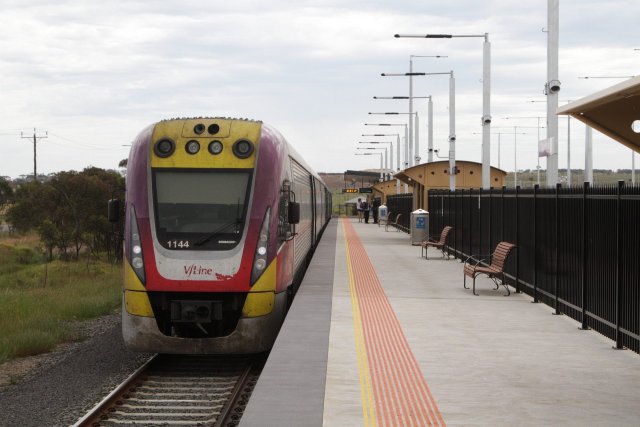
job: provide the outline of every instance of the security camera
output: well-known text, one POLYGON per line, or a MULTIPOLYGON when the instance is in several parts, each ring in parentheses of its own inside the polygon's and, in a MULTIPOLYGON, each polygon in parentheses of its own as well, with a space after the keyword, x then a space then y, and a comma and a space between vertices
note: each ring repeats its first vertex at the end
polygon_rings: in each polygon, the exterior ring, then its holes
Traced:
POLYGON ((456 140, 456 136, 454 135, 450 136, 449 139, 450 141, 454 141, 456 140))
POLYGON ((552 80, 546 84, 546 88, 548 93, 553 94, 559 92, 561 88, 561 84, 560 81, 556 80, 552 80))
POLYGON ((492 119, 490 115, 486 115, 482 117, 482 123, 486 125, 491 123, 492 119))

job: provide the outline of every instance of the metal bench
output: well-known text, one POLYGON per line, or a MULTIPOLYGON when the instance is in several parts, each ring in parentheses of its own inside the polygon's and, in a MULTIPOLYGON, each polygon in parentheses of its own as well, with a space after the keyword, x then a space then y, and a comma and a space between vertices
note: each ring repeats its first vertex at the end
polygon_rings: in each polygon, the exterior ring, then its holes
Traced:
POLYGON ((388 211, 386 216, 382 217, 383 216, 379 217, 378 224, 379 228, 384 222, 384 225, 387 225, 391 216, 391 211, 388 211))
POLYGON ((385 227, 385 231, 388 231, 388 227, 391 225, 396 227, 396 231, 400 231, 399 225, 399 221, 402 214, 397 214, 395 220, 395 221, 390 222, 387 220, 385 227))
POLYGON ((473 294, 478 295, 475 290, 475 280, 478 275, 484 274, 494 282, 497 290, 500 285, 504 286, 507 292, 505 296, 509 296, 510 292, 504 280, 504 266, 507 258, 516 245, 505 241, 498 243, 494 252, 487 257, 483 258, 479 256, 471 256, 465 261, 464 268, 464 280, 463 285, 465 289, 469 289, 466 285, 466 276, 473 278, 473 294), (480 264, 490 262, 490 265, 486 266, 480 264))
MULTIPOLYGON (((444 258, 445 254, 445 249, 444 249, 448 235, 453 228, 453 227, 449 226, 445 226, 442 231, 438 240, 432 239, 434 238, 429 238, 421 242, 422 252, 421 256, 424 256, 427 260, 427 251, 429 247, 434 247, 441 250, 444 258)), ((447 259, 450 259, 450 255, 447 251, 447 259)))

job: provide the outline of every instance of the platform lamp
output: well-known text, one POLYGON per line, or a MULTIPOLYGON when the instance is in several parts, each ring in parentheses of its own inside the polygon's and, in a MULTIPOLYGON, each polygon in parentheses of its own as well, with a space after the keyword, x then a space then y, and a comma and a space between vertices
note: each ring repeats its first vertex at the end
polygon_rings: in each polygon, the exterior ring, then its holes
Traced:
MULTIPOLYGON (((500 154, 501 146, 501 135, 512 135, 515 133, 511 132, 492 132, 491 135, 498 135, 498 151, 497 168, 501 170, 501 162, 500 164, 501 158, 501 152, 500 154)), ((471 134, 476 135, 482 135, 482 133, 480 132, 474 132, 471 134)), ((526 134, 526 133, 522 132, 524 133, 517 133, 521 135, 526 134)))
MULTIPOLYGON (((396 147, 399 147, 400 141, 400 133, 389 133, 387 134, 363 134, 360 136, 367 137, 379 137, 396 136, 397 140, 396 141, 396 147)), ((390 169, 393 169, 393 142, 388 142, 390 145, 390 160, 389 165, 390 163, 390 169)), ((397 155, 396 166, 396 171, 400 171, 400 159, 397 155)), ((380 143, 378 142, 370 141, 369 143, 380 143)), ((364 143, 363 141, 359 143, 364 143)))
MULTIPOLYGON (((389 147, 384 147, 385 152, 385 168, 389 171, 393 171, 393 143, 390 141, 359 141, 358 144, 389 144, 389 147)), ((377 147, 378 149, 382 149, 383 147, 377 147)), ((370 148, 375 149, 374 146, 370 148)))
POLYGON ((377 152, 379 153, 355 153, 355 155, 380 155, 380 178, 381 182, 384 178, 383 177, 383 153, 381 152, 377 152))
MULTIPOLYGON (((374 96, 373 99, 428 99, 428 125, 427 123, 428 131, 428 156, 427 161, 432 163, 433 159, 433 106, 432 97, 430 94, 429 96, 411 97, 406 96, 402 96, 382 97, 374 96)), ((418 123, 416 121, 415 130, 415 155, 414 157, 416 164, 419 164, 421 159, 419 151, 418 123)), ((417 115, 416 118, 417 121, 417 115)))
MULTIPOLYGON (((450 75, 449 84, 449 99, 450 103, 449 107, 450 111, 450 142, 455 141, 455 124, 454 126, 455 120, 454 118, 455 114, 455 80, 453 70, 448 72, 418 73, 382 73, 381 76, 408 76, 410 77, 416 75, 424 76, 437 75, 450 75)), ((410 102, 413 96, 409 96, 410 102)), ((412 111, 407 114, 410 114, 410 120, 412 111)), ((416 154, 418 151, 418 146, 416 149, 416 154)), ((410 149, 413 150, 413 149, 410 144, 410 149)), ((455 153, 455 148, 453 150, 455 153)), ((419 145, 419 142, 416 144, 419 145)))
MULTIPOLYGON (((447 75, 449 73, 453 79, 453 72, 437 72, 433 73, 415 72, 412 71, 412 61, 410 57, 410 66, 411 71, 408 73, 382 73, 381 76, 386 77, 409 77, 410 85, 409 92, 409 96, 404 98, 409 100, 409 150, 413 153, 414 150, 413 145, 412 136, 414 133, 412 121, 413 105, 413 91, 412 82, 413 76, 447 75)), ((418 155, 419 145, 419 141, 416 136, 416 143, 415 155, 412 154, 410 157, 414 157, 418 155)), ((413 166, 413 160, 409 166, 413 166)), ((418 57, 413 55, 411 57, 418 57)), ((395 98, 398 99, 404 99, 402 98, 395 98)), ((442 57, 441 55, 436 57, 442 57)))
POLYGON ((389 170, 388 163, 388 148, 384 147, 358 147, 355 149, 360 150, 385 150, 379 152, 384 152, 384 170, 387 171, 389 170))
MULTIPOLYGON (((510 116, 502 118, 506 120, 535 119, 537 120, 537 141, 540 142, 540 129, 545 128, 540 126, 540 120, 546 117, 543 116, 510 116)), ((540 157, 538 154, 537 161, 537 184, 540 185, 540 157)), ((539 102, 537 101, 528 101, 531 102, 539 102)), ((542 102, 547 102, 545 101, 539 101, 542 102)))
POLYGON ((483 49, 483 113, 481 119, 483 130, 482 157, 482 174, 483 188, 487 190, 490 186, 490 126, 491 122, 490 105, 490 90, 491 68, 491 47, 488 33, 482 34, 462 35, 442 34, 408 35, 395 34, 394 38, 424 38, 428 39, 453 38, 484 38, 483 49))
MULTIPOLYGON (((526 134, 526 132, 524 133, 518 132, 518 129, 537 129, 537 127, 521 126, 496 126, 493 128, 498 128, 513 129, 513 132, 507 133, 514 136, 514 189, 517 185, 517 135, 526 134)), ((502 134, 507 134, 506 132, 502 134)))
MULTIPOLYGON (((365 123, 364 126, 378 126, 385 127, 400 126, 404 126, 405 130, 405 142, 406 140, 406 136, 408 133, 407 123, 365 123)), ((398 143, 396 149, 397 155, 397 159, 398 171, 400 171, 400 157, 401 159, 400 147, 401 145, 398 138, 398 143)), ((396 188, 397 194, 400 194, 400 184, 399 180, 396 180, 396 188)), ((407 193, 408 191, 408 185, 404 183, 404 192, 407 193)))
MULTIPOLYGON (((407 127, 405 127, 405 133, 404 156, 404 160, 403 164, 405 170, 407 168, 412 165, 410 165, 410 150, 408 144, 410 132, 409 132, 407 127)), ((417 112, 411 113, 413 114, 402 112, 369 112, 368 115, 408 115, 417 114, 417 112)))

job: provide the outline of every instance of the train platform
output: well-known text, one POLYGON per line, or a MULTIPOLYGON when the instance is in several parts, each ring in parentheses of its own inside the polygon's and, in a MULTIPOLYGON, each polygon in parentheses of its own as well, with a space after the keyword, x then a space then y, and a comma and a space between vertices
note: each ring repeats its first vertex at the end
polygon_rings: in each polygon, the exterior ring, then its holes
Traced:
POLYGON ((243 426, 640 426, 640 356, 628 350, 613 350, 613 342, 595 331, 578 329, 579 324, 566 316, 554 316, 552 308, 542 304, 533 304, 529 296, 513 292, 506 298, 503 287, 496 291, 491 280, 479 278, 476 284, 477 296, 463 286, 463 265, 459 260, 443 258, 441 252, 430 248, 427 261, 421 257, 421 247, 411 245, 408 234, 372 224, 359 223, 355 218, 333 218, 326 229, 298 293, 239 425, 243 426))

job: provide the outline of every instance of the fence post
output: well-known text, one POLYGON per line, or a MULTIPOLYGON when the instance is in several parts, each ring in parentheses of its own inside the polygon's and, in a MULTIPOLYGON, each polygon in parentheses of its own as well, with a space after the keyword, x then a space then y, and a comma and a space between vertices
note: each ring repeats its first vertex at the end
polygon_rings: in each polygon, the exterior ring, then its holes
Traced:
POLYGON ((621 194, 624 184, 624 180, 619 180, 617 188, 616 213, 616 264, 615 287, 615 315, 616 319, 615 338, 616 344, 614 348, 619 350, 624 348, 621 341, 620 327, 621 319, 621 312, 620 307, 621 303, 620 298, 621 264, 620 260, 621 256, 621 208, 621 194))
MULTIPOLYGON (((460 189, 457 193, 460 193, 461 202, 461 224, 460 228, 461 234, 461 246, 460 253, 461 255, 460 262, 464 262, 465 248, 465 244, 464 240, 465 234, 465 218, 464 214, 465 210, 464 199, 464 189, 460 189)), ((465 254, 468 256, 469 254, 465 254)))
MULTIPOLYGON (((482 238, 482 233, 483 229, 482 222, 483 215, 482 214, 482 190, 484 190, 480 187, 478 191, 478 223, 479 227, 478 232, 478 253, 482 254, 483 253, 482 244, 483 239, 482 238)), ((486 253, 491 253, 491 249, 488 249, 490 250, 486 253)))
POLYGON ((493 187, 489 187, 489 208, 488 212, 489 222, 488 239, 488 243, 489 251, 491 251, 492 247, 492 195, 493 187))
POLYGON ((454 253, 456 257, 458 256, 457 247, 457 234, 459 231, 457 225, 457 211, 456 194, 454 191, 453 197, 449 198, 453 200, 454 211, 453 218, 453 245, 454 253))
POLYGON ((470 220, 469 225, 469 255, 473 255, 473 190, 471 187, 469 190, 469 216, 470 220))
POLYGON ((585 181, 583 184, 583 192, 582 196, 583 200, 582 209, 583 230, 581 256, 582 260, 581 283, 581 327, 578 329, 587 330, 589 329, 586 320, 586 279, 587 271, 586 273, 587 259, 587 239, 588 234, 587 217, 587 192, 589 188, 589 182, 585 181))
POLYGON ((554 271, 554 315, 560 315, 558 304, 559 300, 558 289, 558 281, 559 259, 559 229, 558 225, 559 221, 559 191, 561 187, 561 183, 557 183, 555 191, 555 213, 554 230, 555 240, 554 271))
POLYGON ((520 186, 516 186, 516 217, 515 226, 516 230, 515 237, 516 252, 515 250, 516 260, 515 285, 516 293, 520 293, 519 274, 519 255, 520 251, 518 250, 519 240, 519 198, 520 186))
POLYGON ((500 237, 500 241, 504 241, 504 233, 505 213, 505 196, 506 186, 502 185, 501 198, 501 226, 500 237))
POLYGON ((533 215, 533 247, 534 257, 533 280, 533 299, 532 303, 538 303, 537 280, 537 270, 538 266, 537 257, 537 228, 537 197, 539 189, 539 184, 534 184, 533 215))

